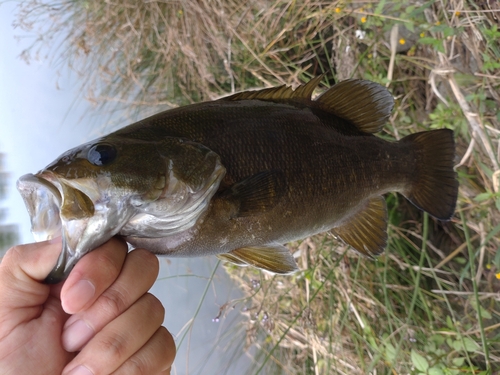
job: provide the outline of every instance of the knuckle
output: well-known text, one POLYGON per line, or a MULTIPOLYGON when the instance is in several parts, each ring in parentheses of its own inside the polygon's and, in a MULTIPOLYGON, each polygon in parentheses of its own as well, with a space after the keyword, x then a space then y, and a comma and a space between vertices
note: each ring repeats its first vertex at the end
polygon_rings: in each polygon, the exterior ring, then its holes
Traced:
POLYGON ((117 374, 122 375, 150 375, 149 368, 150 367, 141 356, 134 356, 125 363, 117 374))
POLYGON ((135 260, 138 261, 142 263, 141 268, 147 269, 149 274, 150 269, 151 270, 158 270, 159 268, 159 262, 157 256, 155 255, 151 252, 147 250, 143 249, 135 249, 130 255, 140 259, 136 260, 138 259, 135 260))
POLYGON ((100 303, 105 311, 107 311, 109 315, 113 316, 117 316, 119 315, 128 308, 128 299, 124 292, 117 288, 108 288, 100 297, 100 303))
POLYGON ((114 254, 110 254, 104 251, 95 251, 95 258, 92 263, 97 264, 101 273, 106 276, 111 278, 115 278, 119 274, 121 270, 122 264, 121 262, 117 262, 117 258, 114 254))
POLYGON ((167 354, 163 357, 167 360, 167 365, 171 365, 176 355, 176 347, 174 339, 172 335, 165 327, 161 326, 158 331, 159 339, 163 345, 162 346, 165 350, 167 354))
POLYGON ((20 245, 16 245, 11 248, 4 254, 2 261, 2 263, 17 263, 18 260, 22 258, 22 256, 21 252, 22 248, 20 245))
POLYGON ((19 268, 15 265, 21 264, 23 257, 23 249, 22 245, 18 245, 11 248, 4 254, 3 258, 0 256, 0 267, 5 267, 5 269, 9 271, 8 273, 14 277, 19 278, 19 268))
POLYGON ((124 337, 118 333, 109 334, 101 339, 99 343, 100 348, 98 352, 105 353, 106 357, 112 362, 119 360, 127 356, 127 346, 124 337))
POLYGON ((146 308, 150 313, 151 318, 155 320, 156 321, 162 322, 165 314, 165 309, 163 305, 158 298, 157 298, 153 295, 149 293, 146 293, 143 298, 144 302, 147 306, 146 308))

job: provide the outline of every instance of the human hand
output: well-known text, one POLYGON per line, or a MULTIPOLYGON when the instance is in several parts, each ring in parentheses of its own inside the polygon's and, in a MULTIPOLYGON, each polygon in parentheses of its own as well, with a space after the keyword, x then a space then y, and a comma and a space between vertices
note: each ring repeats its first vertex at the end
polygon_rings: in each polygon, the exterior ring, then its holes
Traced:
POLYGON ((57 285, 47 285, 42 282, 54 265, 61 250, 61 243, 53 241, 17 246, 9 250, 0 264, 0 374, 96 375, 105 374, 170 374, 170 367, 175 356, 175 344, 169 332, 163 326, 164 308, 156 298, 147 292, 153 284, 158 274, 158 259, 146 250, 140 249, 127 253, 126 243, 114 238, 81 259, 74 268, 65 282, 57 285))

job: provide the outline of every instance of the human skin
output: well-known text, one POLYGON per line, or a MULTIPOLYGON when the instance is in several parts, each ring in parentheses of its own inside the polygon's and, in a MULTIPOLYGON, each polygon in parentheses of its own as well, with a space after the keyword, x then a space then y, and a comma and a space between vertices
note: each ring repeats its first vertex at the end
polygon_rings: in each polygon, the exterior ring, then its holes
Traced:
POLYGON ((47 285, 42 282, 54 265, 62 247, 59 240, 16 246, 9 250, 0 263, 0 373, 4 375, 14 374, 81 375, 128 374, 169 374, 175 354, 175 346, 172 336, 162 324, 165 312, 161 302, 148 292, 157 277, 159 268, 157 258, 148 251, 140 249, 127 253, 127 246, 123 241, 114 238, 84 257, 74 268, 65 282, 55 285, 47 285))

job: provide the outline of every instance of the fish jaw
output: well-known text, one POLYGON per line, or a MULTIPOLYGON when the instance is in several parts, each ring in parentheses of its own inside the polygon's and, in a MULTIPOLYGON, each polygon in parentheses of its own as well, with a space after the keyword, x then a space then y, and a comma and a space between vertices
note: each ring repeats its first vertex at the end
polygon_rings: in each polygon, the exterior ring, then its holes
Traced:
POLYGON ((26 174, 19 178, 17 182, 17 188, 23 199, 31 221, 31 230, 34 236, 36 242, 38 242, 52 239, 61 235, 61 223, 59 213, 62 201, 61 195, 58 189, 50 182, 33 174, 26 174))
MULTIPOLYGON (((65 180, 47 171, 35 175, 31 174, 24 175, 18 180, 17 187, 24 201, 31 219, 32 231, 36 241, 44 241, 62 235, 62 250, 56 265, 45 280, 46 283, 55 284, 65 279, 69 274, 74 266, 84 255, 105 242, 117 233, 124 224, 133 214, 134 206, 128 202, 112 199, 98 190, 98 183, 89 179, 75 180, 65 180)), ((101 180, 108 178, 102 175, 101 180)))

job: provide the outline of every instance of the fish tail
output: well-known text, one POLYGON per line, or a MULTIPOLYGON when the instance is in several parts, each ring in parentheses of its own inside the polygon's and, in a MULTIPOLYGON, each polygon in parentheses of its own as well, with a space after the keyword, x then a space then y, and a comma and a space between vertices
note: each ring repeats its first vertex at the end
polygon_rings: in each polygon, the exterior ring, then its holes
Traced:
POLYGON ((451 219, 455 209, 458 191, 458 183, 455 172, 453 168, 455 156, 455 144, 452 131, 448 129, 441 129, 439 130, 429 131, 412 134, 402 139, 401 143, 409 143, 409 149, 415 150, 416 160, 415 172, 412 178, 410 186, 406 191, 402 192, 414 205, 440 220, 447 220, 451 219))

